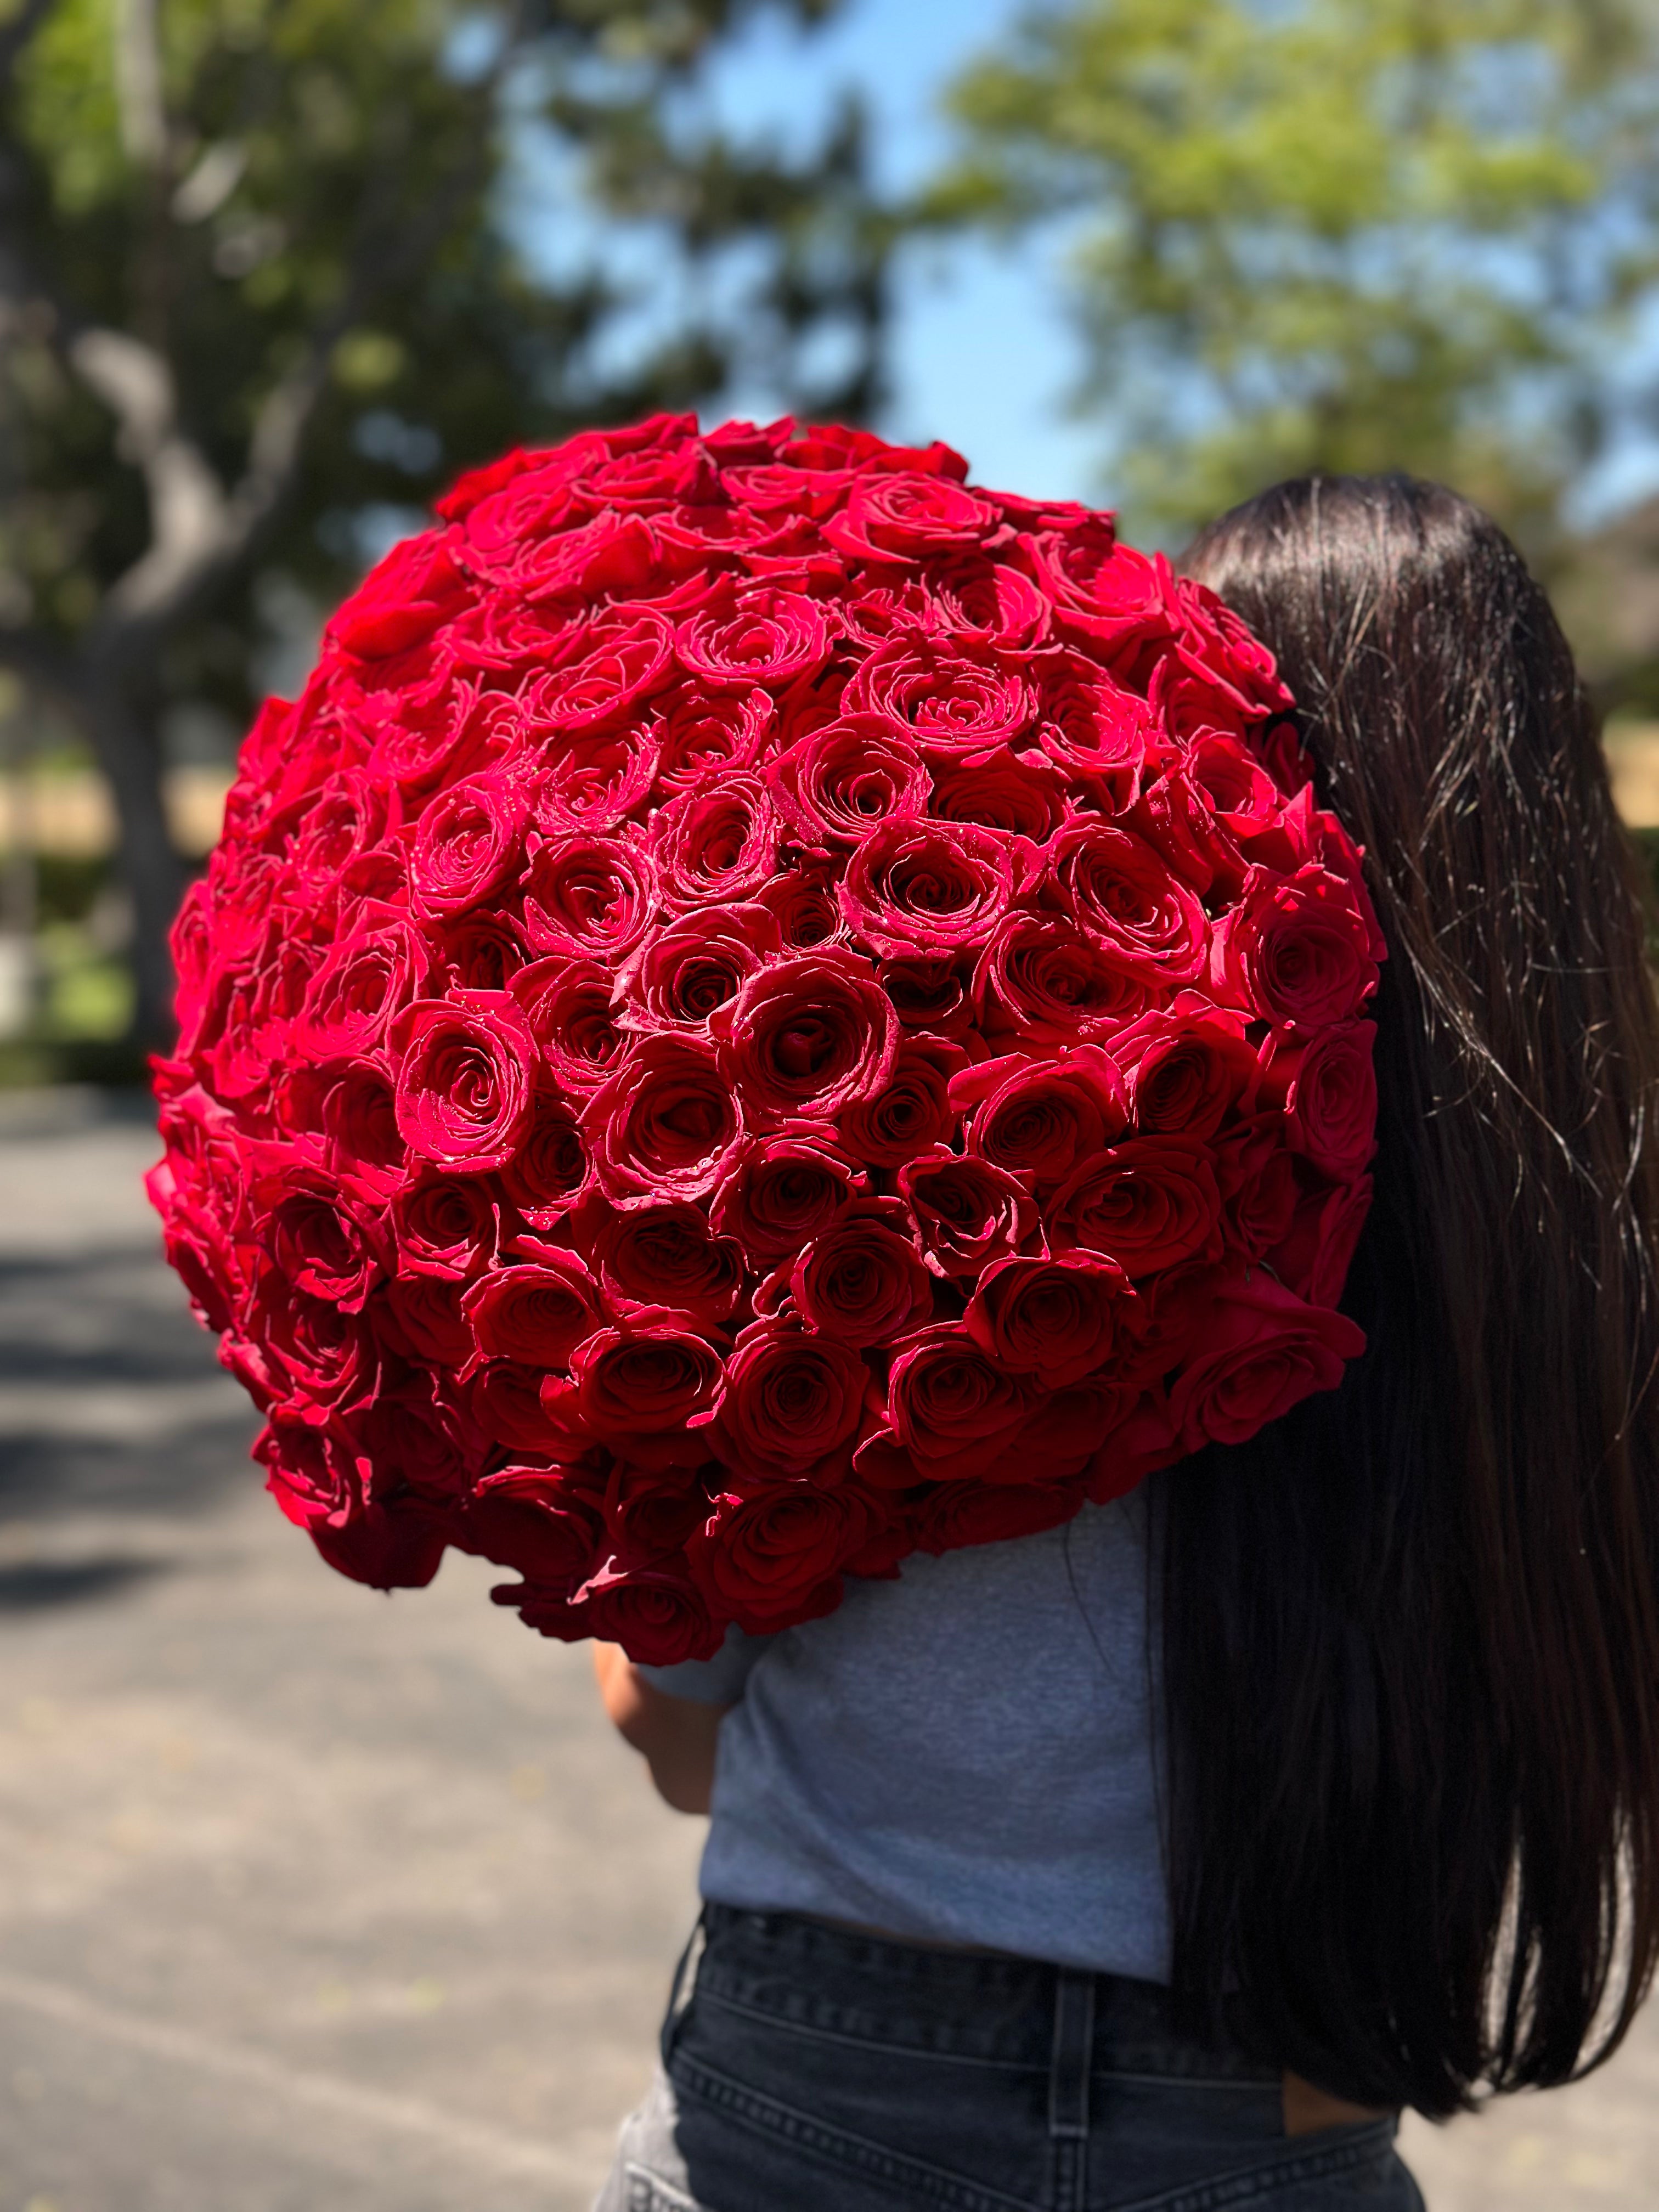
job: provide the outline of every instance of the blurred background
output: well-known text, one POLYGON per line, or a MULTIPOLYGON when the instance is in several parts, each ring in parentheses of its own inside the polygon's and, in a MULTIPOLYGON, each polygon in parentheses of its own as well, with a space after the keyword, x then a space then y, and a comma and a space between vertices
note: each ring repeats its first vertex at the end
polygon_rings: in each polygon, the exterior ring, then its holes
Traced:
MULTIPOLYGON (((1659 826, 1659 11, 1650 0, 0 0, 0 2212, 410 2212, 586 2204, 618 2113, 640 2087, 674 1933, 690 1912, 696 1831, 659 1810, 597 1721, 580 1654, 544 1645, 489 1609, 467 1561, 390 1607, 327 1577, 262 1498, 243 1455, 252 1421, 161 1268, 136 1179, 154 1148, 135 1084, 168 1021, 165 924, 215 838, 240 735, 258 696, 299 687, 327 610, 459 469, 511 446, 662 407, 838 416, 961 447, 981 482, 1119 506, 1133 538, 1177 550, 1195 523, 1279 476, 1310 467, 1407 467, 1451 481, 1498 513, 1550 583, 1601 706, 1620 806, 1650 847, 1659 826)), ((1590 2085, 1412 2141, 1434 2212, 1659 2203, 1659 2033, 1649 2024, 1590 2085)))
POLYGON ((960 447, 983 482, 1117 504, 1135 538, 1177 548, 1195 523, 1276 477, 1308 467, 1407 467, 1447 478, 1495 509, 1550 580, 1606 708, 1630 812, 1659 819, 1646 721, 1659 701, 1659 12, 1635 0, 0 0, 0 1079, 131 1077, 167 1020, 164 925, 208 846, 252 702, 301 681, 324 612, 459 468, 513 445, 658 407, 836 416, 960 447))

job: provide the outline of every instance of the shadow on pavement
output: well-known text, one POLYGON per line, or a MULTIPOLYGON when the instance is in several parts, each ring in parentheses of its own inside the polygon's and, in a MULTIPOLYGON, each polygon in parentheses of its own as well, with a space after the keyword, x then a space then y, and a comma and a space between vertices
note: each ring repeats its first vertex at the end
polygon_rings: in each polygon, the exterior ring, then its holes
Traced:
POLYGON ((31 1611, 108 1597, 166 1571, 160 1561, 119 1555, 70 1562, 33 1561, 0 1570, 0 1613, 31 1611))

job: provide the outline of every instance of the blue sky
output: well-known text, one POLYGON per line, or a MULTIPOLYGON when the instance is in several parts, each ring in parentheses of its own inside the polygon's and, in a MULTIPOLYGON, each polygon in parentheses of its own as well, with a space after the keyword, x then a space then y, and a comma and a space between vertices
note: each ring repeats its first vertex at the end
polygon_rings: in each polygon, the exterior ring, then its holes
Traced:
MULTIPOLYGON (((1066 308, 1063 263, 1051 232, 1048 240, 924 242, 907 246, 896 273, 890 364, 893 396, 878 428, 908 442, 941 437, 964 453, 977 480, 1029 495, 1111 502, 1107 424, 1072 416, 1067 399, 1081 370, 1081 347, 1066 308)), ((879 182, 899 191, 935 170, 951 148, 940 96, 954 75, 1012 32, 1030 0, 847 0, 828 27, 803 34, 787 28, 780 13, 762 13, 738 46, 723 49, 705 93, 722 120, 739 132, 815 140, 843 88, 856 86, 868 106, 879 182)), ((592 255, 595 233, 573 213, 569 177, 536 173, 532 159, 522 173, 526 240, 536 258, 569 268, 592 255), (547 222, 537 209, 560 210, 547 222)), ((1588 522, 1659 487, 1659 440, 1634 420, 1576 496, 1577 519, 1588 522)), ((611 229, 603 249, 611 272, 638 280, 643 307, 638 324, 620 323, 612 341, 624 356, 652 325, 672 324, 677 303, 665 293, 659 240, 622 237, 611 229)), ((1650 386, 1659 356, 1659 307, 1626 349, 1632 388, 1650 386)), ((775 394, 737 392, 732 412, 773 412, 775 394)))
MULTIPOLYGON (((904 440, 941 437, 965 453, 979 480, 1037 496, 1088 496, 1101 493, 1101 429, 1067 418, 1066 395, 1080 360, 1054 259, 1033 246, 915 246, 901 271, 893 362, 894 398, 881 428, 904 440)), ((870 106, 880 180, 896 189, 917 183, 950 149, 950 131, 938 103, 946 81, 1018 21, 1019 0, 854 0, 827 29, 793 37, 771 19, 721 64, 714 91, 724 115, 744 125, 787 128, 822 114, 835 86, 856 83, 870 106)))
MULTIPOLYGON (((896 274, 890 368, 893 398, 878 427, 906 441, 942 438, 965 453, 978 480, 1032 495, 1091 497, 1101 494, 1102 429, 1068 418, 1066 397, 1081 362, 1054 259, 1031 245, 931 241, 908 246, 896 274)), ((878 183, 901 192, 936 168, 951 145, 939 98, 946 82, 1014 24, 1020 0, 850 0, 827 27, 802 35, 770 11, 758 17, 740 43, 723 50, 699 98, 737 135, 816 141, 844 89, 855 86, 866 102, 878 183)), ((581 214, 556 143, 532 132, 519 143, 516 227, 530 257, 550 270, 569 276, 601 251, 607 273, 635 288, 641 309, 614 325, 609 344, 619 362, 630 356, 646 334, 673 326, 678 304, 665 278, 659 238, 607 228, 602 242, 581 214)), ((775 412, 775 394, 738 392, 731 396, 732 412, 775 412)))

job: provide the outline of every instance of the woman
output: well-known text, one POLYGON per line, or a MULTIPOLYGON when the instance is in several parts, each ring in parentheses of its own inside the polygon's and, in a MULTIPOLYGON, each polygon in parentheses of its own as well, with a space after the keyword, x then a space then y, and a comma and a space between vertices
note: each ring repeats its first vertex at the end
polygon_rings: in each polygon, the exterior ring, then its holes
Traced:
POLYGON ((1361 842, 1389 952, 1376 1008, 1380 1117, 1375 1203, 1344 1300, 1370 1342, 1343 1381, 1240 1448, 1214 1448, 1064 1530, 908 1565, 899 1583, 856 1585, 830 1619, 658 1675, 600 1654, 606 1705, 674 1805, 713 1808, 701 1959, 664 2027, 665 2073, 629 2128, 599 2209, 700 2206, 726 2212, 896 2212, 896 2208, 1407 2207, 1422 2202, 1392 2147, 1399 2108, 1447 2116, 1490 2091, 1565 2081, 1618 2046, 1659 1955, 1659 1044, 1636 866, 1612 811, 1592 718, 1547 601, 1498 527, 1453 493, 1400 478, 1284 484, 1206 530, 1187 561, 1278 653, 1324 798, 1361 842))

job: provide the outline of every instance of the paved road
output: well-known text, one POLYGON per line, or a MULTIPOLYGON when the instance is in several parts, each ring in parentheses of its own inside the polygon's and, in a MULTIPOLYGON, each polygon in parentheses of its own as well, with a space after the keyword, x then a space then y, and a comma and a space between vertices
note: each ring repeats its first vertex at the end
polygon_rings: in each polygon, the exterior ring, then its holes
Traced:
MULTIPOLYGON (((542 1643, 484 1601, 493 1570, 452 1559, 431 1590, 384 1600, 329 1576, 265 1500, 244 1453, 252 1422, 159 1261, 137 1181, 154 1147, 142 1123, 76 1095, 0 1103, 0 2212, 585 2212, 618 2118, 642 2083, 669 1962, 690 1913, 699 1828, 660 1809, 595 1713, 582 1653, 542 1643)), ((1590 2084, 1411 2140, 1433 2212, 1560 2212, 1659 2205, 1659 2019, 1649 2018, 1616 2063, 1590 2084)))

